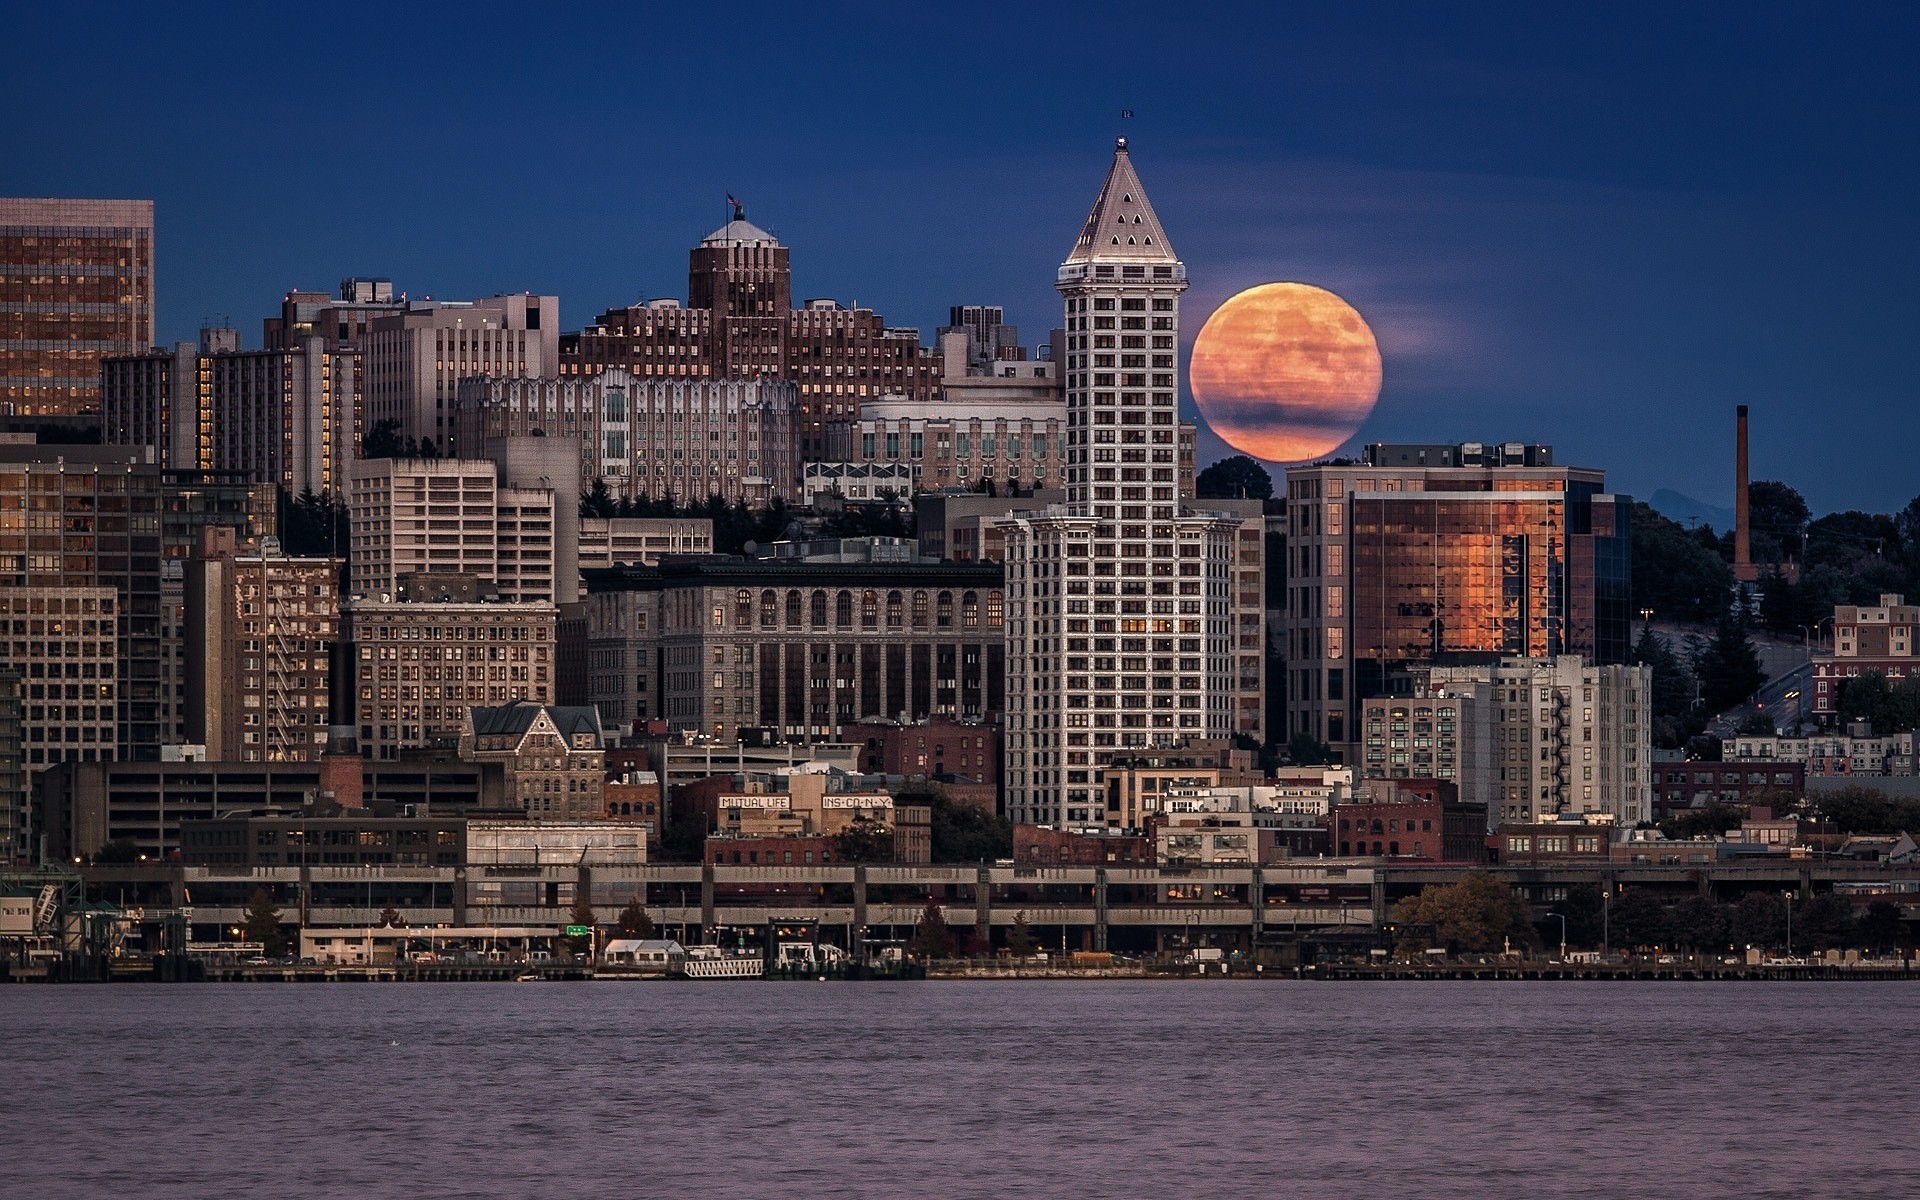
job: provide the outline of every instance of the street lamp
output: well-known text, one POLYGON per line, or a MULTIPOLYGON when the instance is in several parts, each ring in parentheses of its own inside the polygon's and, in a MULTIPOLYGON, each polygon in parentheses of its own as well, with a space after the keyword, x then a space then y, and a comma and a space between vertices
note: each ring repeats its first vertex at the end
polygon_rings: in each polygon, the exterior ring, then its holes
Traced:
POLYGON ((1795 894, 1790 890, 1784 893, 1786 904, 1786 951, 1787 957, 1791 958, 1793 954, 1792 941, 1792 904, 1795 894))
POLYGON ((1643 624, 1642 637, 1644 638, 1650 631, 1651 620, 1655 610, 1650 607, 1643 607, 1639 611, 1643 624))
POLYGON ((1612 886, 1610 882, 1608 887, 1603 893, 1603 958, 1610 957, 1610 907, 1612 886))
POLYGON ((1560 921, 1561 928, 1560 949, 1560 958, 1564 963, 1567 953, 1567 926, 1564 914, 1554 913, 1549 915, 1554 917, 1560 921))

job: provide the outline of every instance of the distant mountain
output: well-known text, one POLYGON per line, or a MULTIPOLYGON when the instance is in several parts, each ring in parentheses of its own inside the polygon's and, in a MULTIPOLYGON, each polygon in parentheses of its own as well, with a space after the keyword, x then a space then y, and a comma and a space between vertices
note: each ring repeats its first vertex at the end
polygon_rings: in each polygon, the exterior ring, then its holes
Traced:
POLYGON ((1721 533, 1731 529, 1734 523, 1733 509, 1714 506, 1670 489, 1661 489, 1654 492, 1648 500, 1649 505, 1659 513, 1690 528, 1704 524, 1721 533))

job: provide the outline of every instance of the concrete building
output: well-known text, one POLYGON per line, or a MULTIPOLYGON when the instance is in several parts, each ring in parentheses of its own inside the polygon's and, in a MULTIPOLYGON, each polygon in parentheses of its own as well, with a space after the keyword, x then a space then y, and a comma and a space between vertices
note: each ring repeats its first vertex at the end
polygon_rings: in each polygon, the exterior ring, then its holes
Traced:
POLYGON ((118 758, 119 594, 114 588, 54 588, 0 587, 0 665, 5 677, 0 689, 0 801, 0 862, 31 855, 30 795, 34 775, 56 763, 105 761, 118 758))
POLYGON ((480 449, 460 444, 457 434, 456 390, 459 380, 477 376, 552 376, 558 361, 558 297, 524 294, 498 296, 466 302, 416 301, 369 320, 361 340, 364 375, 363 420, 368 431, 383 422, 394 421, 402 438, 431 439, 442 454, 473 457, 480 449))
MULTIPOLYGON (((622 565, 654 565, 668 555, 705 555, 713 553, 713 524, 706 518, 613 517, 609 518, 580 517, 579 522, 579 565, 581 570, 604 569, 622 565)), ((578 594, 584 599, 584 586, 578 594)))
POLYGON ((1455 784, 1463 802, 1482 805, 1491 812, 1501 809, 1500 764, 1494 742, 1499 723, 1494 716, 1493 683, 1470 682, 1436 683, 1428 676, 1424 685, 1416 685, 1413 696, 1370 698, 1362 702, 1358 769, 1366 779, 1437 779, 1455 784))
POLYGON ((1066 500, 1064 489, 1038 489, 1026 496, 993 496, 951 488, 918 494, 914 498, 915 521, 921 556, 935 560, 950 559, 957 562, 983 561, 1000 562, 1005 559, 1005 532, 999 523, 1009 516, 1026 513, 1039 513, 1066 500))
POLYGON ((458 738, 471 707, 504 705, 516 699, 548 704, 554 702, 556 610, 551 603, 400 602, 357 596, 348 601, 343 612, 353 666, 353 706, 362 754, 378 759, 396 759, 403 749, 458 738))
POLYGON ((727 738, 760 728, 783 740, 826 740, 847 723, 878 717, 917 722, 936 715, 986 721, 1002 708, 1005 608, 997 566, 885 562, 753 561, 715 556, 588 574, 590 699, 612 725, 664 718, 673 729, 727 738))
POLYGON ((277 484, 296 495, 308 490, 320 495, 339 491, 359 439, 359 357, 328 350, 324 338, 308 336, 289 348, 241 351, 236 330, 203 328, 199 342, 101 360, 100 394, 104 442, 159 447, 163 467, 178 470, 242 473, 255 482, 277 484))
MULTIPOLYGON (((81 596, 90 589, 114 589, 113 615, 117 623, 116 666, 111 678, 118 725, 108 751, 134 760, 156 758, 162 739, 161 548, 161 474, 148 448, 76 445, 42 446, 0 443, 0 597, 25 589, 29 609, 34 597, 56 592, 81 596)), ((31 724, 36 707, 51 721, 73 721, 72 737, 61 736, 63 744, 80 747, 80 731, 91 724, 86 718, 56 714, 50 692, 35 703, 35 686, 50 687, 56 665, 60 673, 63 704, 69 684, 86 694, 85 678, 36 655, 30 623, 23 675, 31 724), (36 675, 35 662, 48 674, 36 675)), ((101 704, 96 690, 78 700, 83 710, 101 704)))
POLYGON ((204 745, 211 760, 241 762, 303 762, 317 759, 327 748, 331 690, 330 654, 339 636, 339 559, 283 556, 274 540, 255 553, 241 553, 230 529, 209 530, 203 552, 186 563, 184 595, 184 731, 188 743, 204 745))
POLYGON ((785 380, 797 386, 796 460, 823 457, 825 422, 857 416, 861 403, 889 394, 932 400, 940 385, 940 361, 920 343, 917 330, 889 328, 875 312, 817 298, 794 309, 789 249, 736 208, 732 220, 703 239, 690 255, 689 304, 667 298, 606 311, 593 325, 562 340, 560 376, 591 377, 610 367, 621 367, 639 378, 681 380, 785 380))
POLYGON ((565 707, 520 700, 503 705, 469 708, 460 739, 460 758, 480 764, 498 764, 502 770, 506 799, 538 820, 580 821, 603 818, 604 748, 599 716, 593 707, 565 707))
POLYGON ((798 495, 795 438, 798 392, 793 384, 772 379, 685 379, 639 378, 617 366, 594 375, 545 378, 483 376, 463 380, 457 388, 460 445, 475 446, 501 437, 578 439, 582 490, 601 477, 614 497, 643 497, 693 505, 713 495, 763 506, 776 497, 792 503, 798 495))
MULTIPOLYGON (((1651 669, 1643 666, 1588 666, 1575 655, 1552 658, 1509 658, 1487 665, 1429 668, 1426 687, 1429 693, 1486 684, 1488 704, 1462 710, 1462 719, 1490 720, 1494 727, 1491 739, 1480 742, 1491 747, 1495 806, 1489 806, 1490 818, 1497 822, 1536 822, 1562 814, 1605 814, 1626 826, 1651 819, 1654 769, 1651 742, 1651 669)), ((1484 794, 1485 781, 1464 778, 1461 789, 1467 798, 1484 794)))
POLYGON ((487 447, 499 459, 363 459, 352 464, 349 481, 352 585, 355 592, 370 597, 399 595, 400 580, 406 575, 469 575, 492 583, 503 600, 527 603, 572 602, 578 595, 578 509, 571 471, 572 445, 561 440, 544 446, 541 439, 516 439, 487 447), (557 483, 552 473, 564 470, 557 483))
POLYGON ((862 502, 910 496, 914 492, 916 473, 911 464, 899 463, 809 462, 802 464, 799 500, 803 506, 817 509, 829 496, 843 501, 862 502))
POLYGON ((1066 313, 1066 505, 1003 520, 1008 601, 1007 804, 1015 822, 1082 829, 1104 824, 1104 769, 1113 758, 1171 746, 1183 737, 1227 737, 1235 730, 1234 560, 1239 521, 1224 515, 1182 515, 1180 504, 1177 398, 1178 303, 1187 285, 1185 267, 1172 251, 1121 139, 1097 201, 1056 279, 1066 313))
POLYGON ((263 319, 263 346, 269 349, 289 349, 312 337, 320 337, 329 352, 359 354, 363 349, 366 335, 373 320, 403 312, 407 303, 403 297, 396 300, 390 278, 350 277, 341 281, 337 294, 293 289, 285 295, 279 316, 263 319))
POLYGON ((1762 737, 1736 736, 1725 743, 1723 757, 1728 763, 1800 765, 1808 778, 1833 778, 1851 776, 1909 776, 1920 772, 1920 736, 1911 731, 1883 736, 1870 736, 1862 734, 1821 734, 1802 737, 1762 737))
POLYGON ((27 833, 31 799, 25 760, 23 689, 18 667, 0 667, 0 865, 28 858, 27 833))
POLYGON ((1629 550, 1630 500, 1607 493, 1602 470, 1554 465, 1550 446, 1462 444, 1457 446, 1373 445, 1359 464, 1298 467, 1287 473, 1288 603, 1283 627, 1288 670, 1286 735, 1304 732, 1354 759, 1362 700, 1394 692, 1396 679, 1418 664, 1577 654, 1599 663, 1622 663, 1628 656, 1630 587, 1629 550))
POLYGON ((0 280, 0 414, 56 415, 98 412, 101 358, 138 352, 153 344, 155 295, 154 208, 153 201, 44 198, 0 198, 0 262, 8 265, 0 280))

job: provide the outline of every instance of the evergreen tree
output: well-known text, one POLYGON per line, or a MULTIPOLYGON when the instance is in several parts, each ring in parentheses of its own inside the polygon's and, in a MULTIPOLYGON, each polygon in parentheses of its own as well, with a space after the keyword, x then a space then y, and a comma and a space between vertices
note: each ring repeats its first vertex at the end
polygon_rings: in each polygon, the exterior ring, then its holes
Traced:
POLYGON ((285 952, 286 941, 281 925, 281 914, 263 887, 253 893, 244 917, 243 926, 245 940, 262 944, 264 956, 277 958, 285 952))
POLYGON ((1015 958, 1031 957, 1036 952, 1036 943, 1029 924, 1026 912, 1022 910, 1016 914, 1015 921, 1009 932, 1006 945, 1008 953, 1015 958))
POLYGON ((655 935, 655 924, 640 900, 636 897, 625 906, 618 915, 618 927, 623 937, 639 939, 652 939, 655 935))
POLYGON ((1722 712, 1746 703, 1766 680, 1756 651, 1743 628, 1731 613, 1719 620, 1714 639, 1705 646, 1694 667, 1699 673, 1703 701, 1710 712, 1722 712))
POLYGON ((909 947, 909 954, 922 959, 950 958, 954 950, 954 937, 936 898, 929 896, 909 947))

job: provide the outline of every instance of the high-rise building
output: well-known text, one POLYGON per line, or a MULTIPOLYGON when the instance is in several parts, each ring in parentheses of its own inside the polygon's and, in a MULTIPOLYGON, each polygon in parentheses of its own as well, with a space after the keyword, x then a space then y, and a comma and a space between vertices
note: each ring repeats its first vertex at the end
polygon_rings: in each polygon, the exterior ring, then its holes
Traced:
POLYGON ((394 422, 399 437, 433 441, 440 454, 474 456, 480 448, 458 445, 455 402, 458 380, 477 375, 552 375, 558 358, 558 297, 526 294, 498 296, 466 302, 416 301, 369 319, 360 339, 363 383, 362 422, 365 435, 384 422, 394 422))
POLYGON ((351 464, 349 490, 352 589, 355 595, 400 597, 405 576, 436 573, 475 577, 493 584, 502 600, 571 604, 578 596, 578 510, 572 470, 577 451, 570 441, 556 439, 550 447, 535 447, 566 458, 553 469, 563 477, 559 488, 547 484, 520 485, 502 464, 491 459, 362 459, 351 464), (566 544, 562 528, 572 530, 571 544, 566 544))
MULTIPOLYGON (((115 670, 111 678, 116 728, 108 753, 144 761, 157 757, 162 738, 161 558, 162 554, 161 473, 148 447, 0 444, 0 597, 19 590, 42 595, 52 592, 89 597, 92 589, 112 589, 116 637, 115 670)), ((60 739, 65 746, 86 746, 78 731, 89 719, 61 716, 55 701, 69 703, 68 684, 75 686, 80 707, 97 709, 105 702, 85 682, 98 676, 66 671, 36 676, 31 667, 23 672, 29 723, 73 720, 76 730, 60 739), (52 690, 55 677, 62 680, 57 698, 52 690)), ((83 619, 104 620, 95 612, 83 619)))
POLYGON ((80 414, 99 410, 101 358, 110 355, 136 353, 151 345, 154 337, 154 212, 151 200, 0 199, 0 307, 0 411, 21 414, 80 414))
POLYGON ((0 862, 28 851, 31 776, 63 761, 103 761, 118 758, 119 593, 111 587, 0 587, 0 659, 7 676, 0 697, 0 739, 12 742, 13 767, 0 764, 0 811, 0 862))
MULTIPOLYGON (((1573 654, 1554 657, 1509 658, 1471 666, 1434 667, 1424 673, 1423 693, 1472 692, 1481 702, 1462 708, 1462 719, 1493 722, 1492 734, 1470 730, 1464 737, 1491 752, 1492 763, 1483 763, 1488 778, 1461 778, 1462 798, 1487 798, 1490 820, 1528 822, 1550 819, 1557 814, 1607 813, 1625 826, 1652 819, 1651 667, 1587 664, 1573 654)), ((1390 706, 1366 705, 1368 744, 1372 743, 1378 718, 1393 719, 1390 706)))
POLYGON ((231 529, 209 530, 203 551, 187 562, 185 577, 185 735, 188 742, 205 745, 212 761, 315 762, 325 750, 330 708, 330 655, 339 630, 339 558, 283 556, 272 538, 257 553, 240 553, 231 529))
POLYGON ((199 344, 181 343, 171 349, 104 359, 100 368, 103 440, 113 444, 158 446, 167 469, 242 473, 256 481, 281 486, 293 494, 337 492, 344 485, 344 469, 358 443, 358 355, 329 351, 323 338, 310 335, 291 348, 242 352, 236 330, 203 328, 199 344))
POLYGON ((957 375, 998 376, 1005 366, 1026 361, 1026 350, 1020 345, 1017 327, 1006 323, 1002 306, 961 305, 950 308, 950 323, 936 331, 943 352, 949 359, 945 372, 950 377, 957 375), (956 354, 961 358, 958 371, 951 359, 956 354))
POLYGON ((1362 699, 1405 690, 1404 676, 1415 666, 1577 654, 1596 664, 1623 662, 1629 650, 1631 500, 1606 493, 1603 470, 1555 465, 1550 446, 1466 443, 1459 445, 1372 445, 1358 464, 1298 467, 1287 474, 1288 599, 1285 635, 1288 734, 1306 733, 1352 756, 1359 740, 1356 725, 1362 699))
POLYGON ((22 683, 18 665, 0 666, 0 865, 27 857, 26 836, 26 821, 29 805, 25 759, 22 683))
POLYGON ((1065 310, 1066 505, 1005 519, 1008 674, 1005 790, 1010 814, 1020 822, 1086 829, 1104 822, 1104 770, 1113 759, 1191 739, 1229 737, 1235 728, 1234 563, 1239 520, 1223 514, 1181 511, 1177 401, 1178 307, 1188 280, 1135 173, 1124 137, 1080 236, 1056 275, 1065 310))
POLYGON ((770 379, 791 381, 797 388, 799 410, 796 448, 801 458, 822 456, 826 421, 855 417, 862 401, 892 394, 925 401, 939 394, 940 370, 938 355, 921 345, 918 330, 889 328, 875 312, 819 298, 793 309, 789 249, 736 208, 733 219, 703 239, 690 255, 689 306, 669 298, 606 311, 593 325, 561 341, 562 375, 592 376, 609 367, 622 367, 637 377, 689 380, 770 379))

